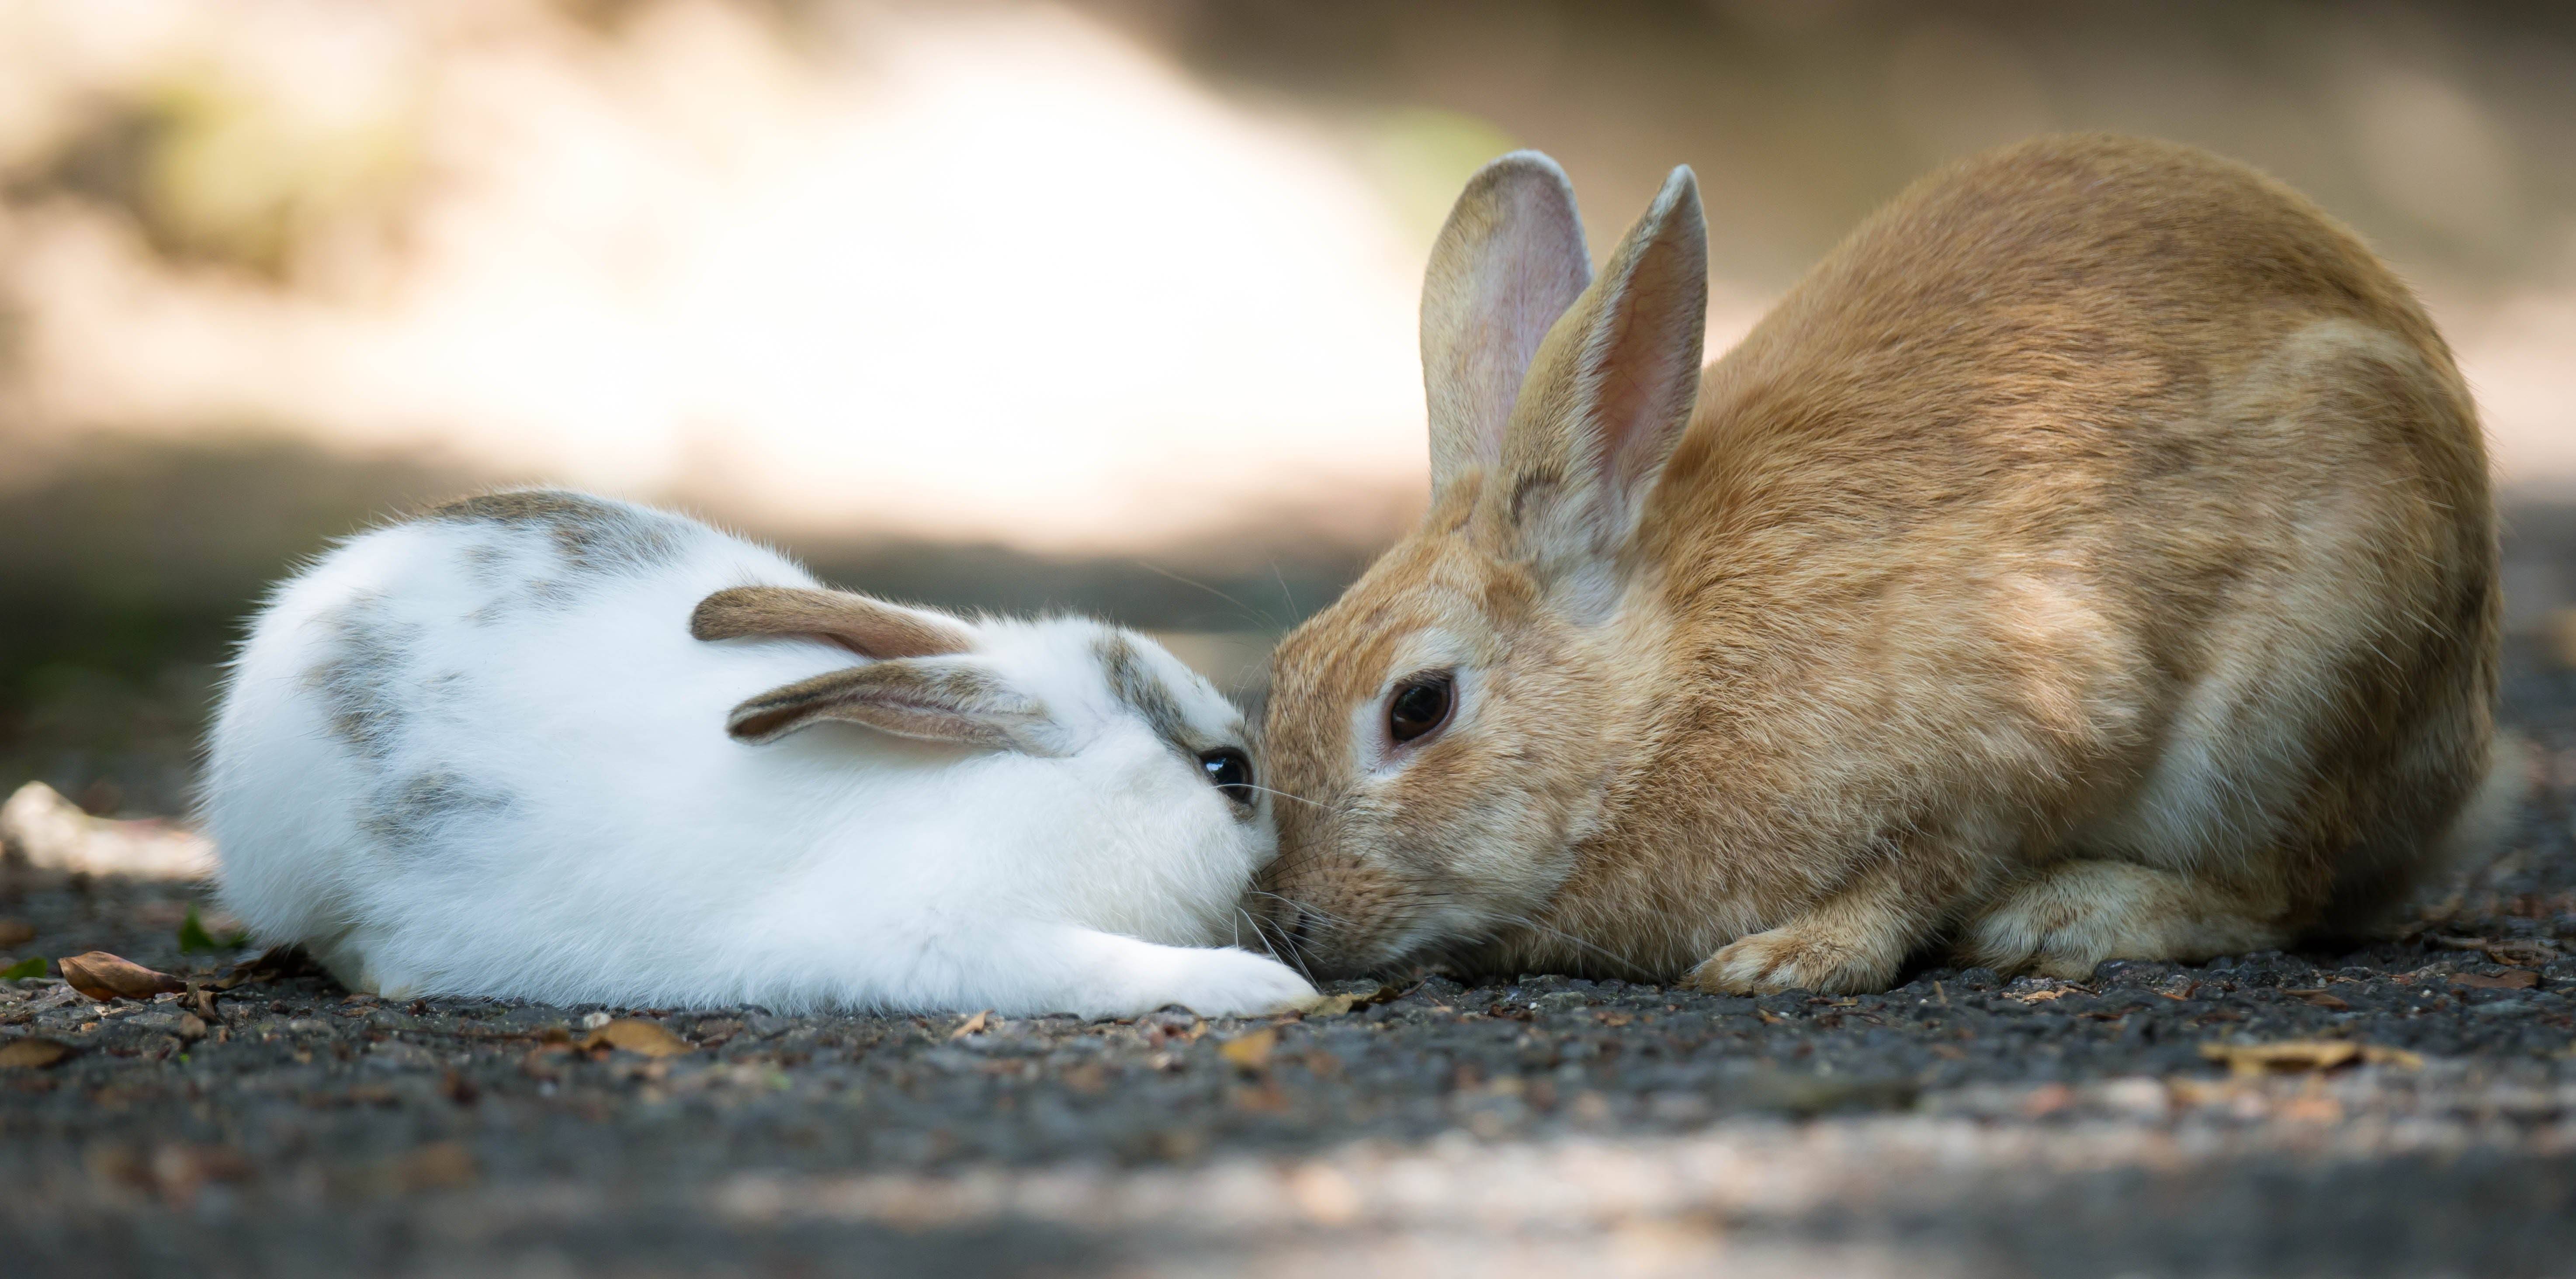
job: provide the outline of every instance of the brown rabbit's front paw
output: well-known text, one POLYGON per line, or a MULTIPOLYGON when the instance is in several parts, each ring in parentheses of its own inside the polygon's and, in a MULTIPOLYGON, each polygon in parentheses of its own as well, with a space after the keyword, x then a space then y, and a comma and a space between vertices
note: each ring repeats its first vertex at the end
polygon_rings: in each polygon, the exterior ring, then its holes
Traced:
POLYGON ((1896 974, 1898 960, 1885 957, 1886 949, 1876 937, 1857 935, 1840 928, 1816 923, 1799 923, 1749 935, 1726 946, 1689 973, 1684 983, 1693 989, 1720 994, 1769 994, 1789 990, 1807 990, 1823 994, 1884 990, 1896 974))

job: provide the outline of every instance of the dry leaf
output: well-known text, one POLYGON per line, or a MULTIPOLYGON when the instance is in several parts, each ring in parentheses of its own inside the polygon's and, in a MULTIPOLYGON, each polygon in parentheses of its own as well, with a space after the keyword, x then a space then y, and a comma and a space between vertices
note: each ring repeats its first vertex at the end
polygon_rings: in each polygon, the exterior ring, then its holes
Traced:
POLYGON ((235 965, 220 979, 209 984, 213 989, 227 991, 244 984, 266 984, 297 976, 322 976, 326 973, 298 944, 274 946, 251 960, 235 965))
POLYGON ((1275 1082, 1265 1078, 1256 1087, 1243 1087, 1232 1090, 1229 1100, 1236 1109, 1258 1113, 1276 1113, 1287 1110, 1290 1103, 1285 1093, 1280 1090, 1275 1082))
POLYGON ((444 1141, 423 1146, 400 1160, 393 1169, 394 1178, 402 1189, 415 1191, 456 1188, 471 1185, 478 1175, 475 1161, 465 1147, 455 1141, 444 1141))
POLYGON ((103 1002, 118 998, 144 1000, 158 994, 184 991, 186 983, 177 977, 156 971, 104 951, 93 951, 77 956, 59 958, 57 964, 63 978, 73 989, 94 1000, 103 1002))
POLYGON ((1391 984, 1383 984, 1372 991, 1355 994, 1346 993, 1323 996, 1314 1004, 1300 1011, 1304 1016, 1311 1017, 1340 1015, 1356 1010, 1394 1001, 1409 993, 1417 987, 1401 987, 1391 984))
POLYGON ((948 1037, 952 1041, 984 1030, 989 1026, 991 1018, 991 1009, 976 1012, 960 1024, 948 1037))
POLYGON ((2233 1074, 2243 1077, 2259 1076, 2266 1073, 2332 1069, 2359 1059, 2361 1055, 2360 1045, 2346 1041, 2327 1040, 2323 1041, 2289 1041, 2266 1044, 2201 1044, 2199 1051, 2205 1059, 2226 1064, 2233 1074))
POLYGON ((1226 1060, 1243 1069, 1257 1071, 1263 1069, 1279 1037, 1276 1029, 1265 1027, 1220 1043, 1218 1051, 1226 1060))
POLYGON ((2083 993, 2072 988, 2058 988, 2032 991, 2022 994, 2007 996, 2027 1004, 2055 1000, 2069 995, 2083 993))
POLYGON ((656 1058, 668 1057, 693 1052, 692 1046, 658 1023, 640 1019, 616 1019, 598 1027, 579 1044, 582 1049, 614 1048, 656 1058))
POLYGON ((2204 1058, 2226 1064, 2236 1077, 2257 1077, 2269 1073, 2330 1070, 2358 1061, 2417 1070, 2423 1066, 2423 1057, 2410 1051, 2338 1040, 2286 1041, 2267 1044, 2202 1044, 2199 1051, 2204 1058))
POLYGON ((16 947, 34 939, 37 933, 33 926, 21 920, 9 919, 0 919, 0 948, 16 947))
POLYGON ((2290 989, 2284 988, 2282 993, 2296 997, 2312 1005, 2335 1010, 2348 1010, 2351 1006, 2348 1002, 2327 992, 2324 988, 2310 989, 2290 989))
POLYGON ((36 1037, 13 1038, 0 1045, 0 1069, 13 1068, 41 1068, 50 1066, 70 1055, 71 1049, 67 1045, 51 1039, 36 1037))
POLYGON ((2514 966, 2538 968, 2546 965, 2556 957, 2559 951, 2550 943, 2536 941, 2501 942, 2486 948, 2484 952, 2494 962, 2514 966))
POLYGON ((2503 973, 2495 975, 2469 974, 2455 974, 2449 980, 2456 986, 2480 989, 2531 989, 2538 983, 2538 973, 2525 969, 2510 969, 2503 973))

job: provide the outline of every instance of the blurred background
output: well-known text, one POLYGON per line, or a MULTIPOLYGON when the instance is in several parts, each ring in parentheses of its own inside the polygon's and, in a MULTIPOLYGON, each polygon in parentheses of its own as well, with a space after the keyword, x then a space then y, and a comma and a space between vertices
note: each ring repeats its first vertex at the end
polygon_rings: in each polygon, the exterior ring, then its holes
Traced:
POLYGON ((2555 3, 1926 4, 1851 0, 1463 4, 1296 0, 908 4, 859 0, 0 0, 0 790, 37 777, 99 812, 178 812, 217 662, 265 583, 333 538, 410 506, 491 484, 551 480, 688 507, 782 543, 842 584, 956 607, 1084 609, 1162 633, 1222 680, 1249 685, 1271 636, 1325 601, 1419 510, 1426 454, 1412 310, 1423 256, 1459 183, 1497 152, 1537 146, 1566 164, 1604 252, 1675 162, 1699 170, 1712 228, 1712 349, 1722 349, 1865 212, 1943 160, 2043 131, 2100 127, 2188 140, 2269 168, 2360 229, 2423 292, 2481 398, 2513 516, 2512 608, 2526 626, 2570 598, 2561 550, 2576 537, 2576 7, 2555 3))

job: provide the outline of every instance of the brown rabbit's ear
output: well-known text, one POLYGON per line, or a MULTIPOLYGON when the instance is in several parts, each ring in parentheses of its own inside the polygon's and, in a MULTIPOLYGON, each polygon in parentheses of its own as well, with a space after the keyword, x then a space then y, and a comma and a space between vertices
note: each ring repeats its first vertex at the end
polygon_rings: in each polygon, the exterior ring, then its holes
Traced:
POLYGON ((850 592, 770 586, 721 589, 702 600, 693 611, 690 624, 692 637, 703 640, 804 634, 831 640, 867 658, 892 659, 945 655, 970 651, 976 642, 973 631, 952 619, 926 610, 910 609, 850 592))
POLYGON ((1591 281, 1591 267, 1572 187, 1557 163, 1535 151, 1517 151, 1493 160, 1472 177, 1444 224, 1429 260, 1421 303, 1421 350, 1429 413, 1434 494, 1460 472, 1494 462, 1533 357, 1552 326, 1591 281))
POLYGON ((900 736, 991 749, 1010 749, 1035 754, 1056 754, 1051 724, 1042 705, 988 671, 959 662, 901 660, 883 661, 831 672, 760 694, 737 705, 727 716, 727 733, 739 740, 763 744, 827 719, 857 723, 900 736))
POLYGON ((1648 210, 1628 233, 1599 277, 1551 330, 1527 376, 1503 444, 1501 470, 1508 486, 1499 493, 1527 555, 1553 570, 1606 586, 1606 571, 1634 529, 1638 514, 1692 413, 1700 378, 1707 298, 1706 231, 1695 179, 1687 167, 1675 169, 1648 210))

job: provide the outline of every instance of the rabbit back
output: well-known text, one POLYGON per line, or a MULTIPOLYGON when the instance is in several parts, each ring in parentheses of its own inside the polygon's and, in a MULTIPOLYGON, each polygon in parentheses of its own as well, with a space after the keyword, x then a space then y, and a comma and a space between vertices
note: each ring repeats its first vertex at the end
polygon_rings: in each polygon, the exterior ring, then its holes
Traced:
MULTIPOLYGON (((1669 649, 1652 660, 1668 697, 1632 797, 1673 785, 1729 798, 1685 810, 1639 803, 1591 866, 1629 883, 1569 886, 1575 900, 1636 900, 1678 860, 1703 866, 1733 908, 1702 945, 1790 921, 1891 854, 1887 900, 1951 903, 1912 932, 1960 926, 1968 957, 2009 969, 2037 962, 2079 976, 2107 954, 2184 957, 2262 948, 2374 921, 2439 865, 2446 834, 2490 772, 2500 598, 2485 451, 2467 390, 2420 305, 2365 246, 2302 197, 2252 171, 2179 146, 2076 137, 2004 150, 1927 180, 1861 228, 1705 378, 1702 400, 1641 521, 1639 559, 1660 566, 1669 649), (1715 867, 1698 848, 1753 853, 1715 867)), ((1709 979, 1724 989, 1772 984, 1737 971, 1709 979)), ((1770 954, 1763 972, 1802 972, 1797 955, 1770 954)))
POLYGON ((655 967, 755 923, 787 862, 810 852, 816 797, 875 800, 890 824, 931 800, 882 772, 746 752, 720 732, 727 710, 747 692, 849 665, 848 652, 815 640, 712 647, 691 639, 685 621, 699 598, 743 584, 813 585, 784 557, 677 516, 573 495, 503 494, 453 505, 356 538, 280 589, 242 648, 212 734, 205 816, 222 852, 225 899, 260 936, 303 939, 350 982, 488 990, 542 988, 546 974, 627 970, 648 986, 655 967))

